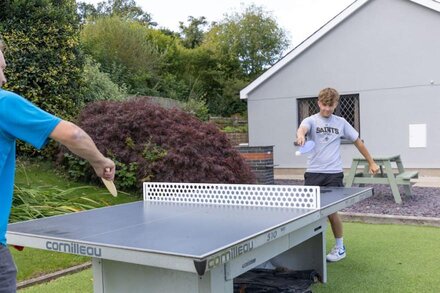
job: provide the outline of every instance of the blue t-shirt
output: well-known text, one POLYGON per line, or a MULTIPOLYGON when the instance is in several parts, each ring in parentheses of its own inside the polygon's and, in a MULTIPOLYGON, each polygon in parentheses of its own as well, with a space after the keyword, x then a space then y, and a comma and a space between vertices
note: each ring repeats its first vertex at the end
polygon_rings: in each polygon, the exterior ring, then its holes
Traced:
POLYGON ((335 115, 325 118, 318 113, 306 118, 302 121, 300 126, 306 127, 308 130, 307 134, 308 140, 313 140, 315 143, 315 148, 310 153, 308 157, 308 163, 307 172, 320 173, 326 173, 331 174, 338 173, 343 171, 342 161, 340 151, 341 138, 344 138, 354 142, 358 138, 359 134, 344 118, 335 115))
POLYGON ((6 233, 12 201, 15 170, 15 158, 16 138, 29 143, 39 149, 45 145, 49 136, 61 119, 54 116, 42 110, 20 96, 14 93, 0 89, 0 243, 6 246, 6 233))

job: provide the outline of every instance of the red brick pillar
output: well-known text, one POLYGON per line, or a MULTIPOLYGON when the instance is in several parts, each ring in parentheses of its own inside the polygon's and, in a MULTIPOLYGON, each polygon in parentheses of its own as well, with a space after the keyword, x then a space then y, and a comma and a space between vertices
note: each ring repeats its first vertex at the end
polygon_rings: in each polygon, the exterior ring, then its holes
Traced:
POLYGON ((274 169, 273 158, 273 146, 245 146, 241 145, 236 148, 249 165, 256 176, 258 184, 274 184, 274 174, 273 167, 274 169))

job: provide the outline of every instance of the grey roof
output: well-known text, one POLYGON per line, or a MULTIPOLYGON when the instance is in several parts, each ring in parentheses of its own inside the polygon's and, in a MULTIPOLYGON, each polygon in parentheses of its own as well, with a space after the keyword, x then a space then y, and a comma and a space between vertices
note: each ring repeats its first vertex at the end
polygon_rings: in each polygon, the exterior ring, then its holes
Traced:
MULTIPOLYGON (((294 59, 321 38, 342 22, 352 14, 363 7, 366 3, 377 0, 356 0, 316 31, 307 38, 291 51, 256 79, 243 89, 240 92, 240 99, 247 99, 249 93, 255 89, 279 70, 294 59)), ((435 11, 440 12, 440 1, 434 0, 406 0, 426 7, 435 11)))

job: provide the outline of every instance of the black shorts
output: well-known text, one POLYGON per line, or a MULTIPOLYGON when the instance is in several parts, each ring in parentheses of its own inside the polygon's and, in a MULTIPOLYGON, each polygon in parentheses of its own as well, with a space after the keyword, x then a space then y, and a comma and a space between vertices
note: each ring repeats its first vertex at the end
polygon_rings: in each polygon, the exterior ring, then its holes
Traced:
POLYGON ((307 172, 303 175, 305 180, 304 185, 309 186, 317 186, 338 187, 344 187, 343 183, 343 179, 344 175, 343 172, 337 173, 328 174, 326 173, 315 173, 307 172))

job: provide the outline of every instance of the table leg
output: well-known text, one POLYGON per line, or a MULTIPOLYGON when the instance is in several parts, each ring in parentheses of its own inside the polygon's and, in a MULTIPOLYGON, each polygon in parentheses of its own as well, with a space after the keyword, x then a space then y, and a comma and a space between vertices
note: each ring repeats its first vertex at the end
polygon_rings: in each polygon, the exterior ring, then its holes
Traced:
POLYGON ((411 189, 411 185, 404 185, 404 190, 406 195, 411 197, 412 196, 411 189))
POLYGON ((398 172, 401 173, 403 173, 405 170, 401 159, 399 155, 398 158, 396 160, 396 164, 398 168, 398 172))
MULTIPOLYGON (((369 172, 369 165, 367 164, 365 164, 363 168, 362 176, 364 177, 368 176, 372 177, 374 175, 370 175, 369 172)), ((358 185, 359 187, 363 187, 366 185, 363 183, 358 185)))
POLYGON ((284 268, 296 271, 315 269, 321 277, 321 282, 326 283, 327 281, 326 252, 326 240, 327 218, 323 218, 317 222, 300 229, 289 234, 289 244, 291 248, 275 257, 269 261, 276 267, 284 268), (312 230, 309 228, 315 228, 312 230), (303 239, 307 239, 304 242, 303 239))
POLYGON ((346 187, 350 187, 352 186, 354 181, 354 177, 355 177, 359 162, 357 161, 353 161, 348 175, 345 181, 345 185, 346 187))
MULTIPOLYGON (((405 172, 405 170, 401 159, 399 155, 398 158, 396 160, 396 164, 398 168, 398 172, 401 173, 405 172)), ((411 186, 409 185, 404 185, 404 190, 406 195, 408 196, 412 196, 411 190, 411 186)))
POLYGON ((396 180, 392 168, 390 161, 384 161, 385 172, 394 197, 396 203, 401 204, 402 202, 400 194, 396 180))
POLYGON ((92 262, 94 285, 94 293, 103 293, 104 291, 103 277, 102 264, 101 259, 97 258, 92 258, 92 262))

